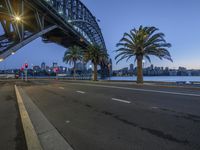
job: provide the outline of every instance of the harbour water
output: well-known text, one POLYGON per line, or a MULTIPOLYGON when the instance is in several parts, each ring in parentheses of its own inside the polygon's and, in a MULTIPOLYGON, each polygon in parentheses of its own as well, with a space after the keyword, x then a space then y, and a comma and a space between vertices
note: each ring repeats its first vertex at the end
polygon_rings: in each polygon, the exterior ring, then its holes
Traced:
MULTIPOLYGON (((200 76, 144 76, 144 81, 151 81, 166 82, 177 82, 181 81, 188 82, 200 82, 200 76)), ((133 77, 111 77, 110 80, 114 80, 127 81, 136 81, 137 77, 135 76, 131 76, 133 77)))

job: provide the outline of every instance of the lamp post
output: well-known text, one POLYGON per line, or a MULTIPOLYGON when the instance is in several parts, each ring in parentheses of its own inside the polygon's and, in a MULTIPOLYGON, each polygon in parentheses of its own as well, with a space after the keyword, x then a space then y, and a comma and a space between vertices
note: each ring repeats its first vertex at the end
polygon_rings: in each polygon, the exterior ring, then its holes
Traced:
POLYGON ((31 64, 32 68, 32 74, 34 80, 34 64, 31 64))
POLYGON ((49 78, 50 80, 51 73, 51 69, 48 69, 48 72, 49 78))
POLYGON ((23 75, 24 77, 23 71, 24 73, 24 66, 22 66, 20 70, 21 72, 21 78, 23 82, 23 77, 24 79, 23 75))
POLYGON ((28 74, 28 63, 25 63, 24 67, 25 65, 25 80, 27 83, 28 76, 27 78, 28 74))
POLYGON ((143 65, 143 69, 145 66, 146 60, 145 62, 144 58, 142 61, 143 65))
POLYGON ((92 75, 92 65, 90 63, 89 68, 91 70, 90 74, 91 72, 91 80, 93 78, 92 75))
POLYGON ((110 76, 111 72, 109 71, 111 71, 110 66, 111 68, 111 64, 109 62, 108 64, 108 73, 109 79, 110 81, 110 76))

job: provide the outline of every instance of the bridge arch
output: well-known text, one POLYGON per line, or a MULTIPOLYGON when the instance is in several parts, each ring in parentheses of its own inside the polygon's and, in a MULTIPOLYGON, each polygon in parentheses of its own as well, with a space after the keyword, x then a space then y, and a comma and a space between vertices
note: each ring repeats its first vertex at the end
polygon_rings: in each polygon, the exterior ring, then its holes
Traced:
POLYGON ((0 61, 1 61, 13 53, 14 53, 22 47, 37 38, 42 37, 44 42, 54 42, 64 47, 68 47, 75 44, 85 48, 89 44, 97 44, 101 46, 106 50, 106 47, 102 33, 96 19, 85 5, 79 0, 16 0, 0 0, 0 22, 3 29, 4 30, 2 34, 0 32, 0 61), (16 20, 15 19, 16 16, 20 16, 22 21, 16 20))

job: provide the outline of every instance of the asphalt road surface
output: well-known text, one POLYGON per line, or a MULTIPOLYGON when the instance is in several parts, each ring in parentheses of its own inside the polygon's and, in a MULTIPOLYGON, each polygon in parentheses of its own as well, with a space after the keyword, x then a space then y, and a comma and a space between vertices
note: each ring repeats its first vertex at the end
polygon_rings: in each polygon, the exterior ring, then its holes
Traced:
POLYGON ((34 102, 44 114, 47 118, 56 128, 75 150, 200 150, 200 89, 151 86, 140 86, 128 84, 112 83, 100 83, 96 84, 88 82, 67 82, 55 81, 51 82, 45 81, 35 81, 29 86, 24 86, 23 88, 34 102))

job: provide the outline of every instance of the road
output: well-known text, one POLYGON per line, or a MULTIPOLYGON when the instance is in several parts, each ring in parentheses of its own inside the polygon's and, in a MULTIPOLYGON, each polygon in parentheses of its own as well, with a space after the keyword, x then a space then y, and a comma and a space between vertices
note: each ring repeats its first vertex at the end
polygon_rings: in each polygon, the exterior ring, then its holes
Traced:
POLYGON ((3 150, 26 150, 26 144, 22 127, 21 121, 19 116, 18 105, 17 107, 16 97, 14 89, 14 82, 0 81, 0 149, 3 150))
POLYGON ((24 86, 23 89, 44 114, 47 118, 56 128, 61 134, 71 145, 76 150, 200 150, 200 89, 168 87, 160 86, 141 86, 124 83, 101 83, 95 84, 91 82, 53 81, 32 81, 31 86, 24 86))

